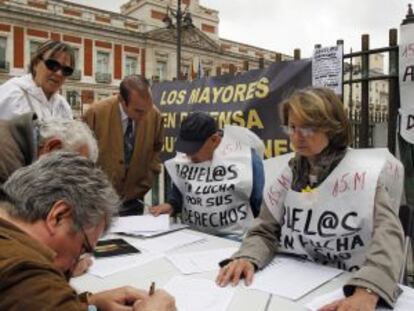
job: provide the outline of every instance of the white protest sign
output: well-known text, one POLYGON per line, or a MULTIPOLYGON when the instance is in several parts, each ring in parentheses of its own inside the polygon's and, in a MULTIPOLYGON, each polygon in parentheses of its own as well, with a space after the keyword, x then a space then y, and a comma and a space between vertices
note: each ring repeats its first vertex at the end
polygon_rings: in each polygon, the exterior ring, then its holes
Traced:
POLYGON ((331 89, 338 95, 342 95, 342 70, 343 48, 342 44, 337 46, 318 48, 314 50, 312 62, 312 85, 315 87, 326 87, 331 89))
POLYGON ((399 53, 399 75, 400 89, 401 107, 399 111, 401 116, 400 123, 400 134, 408 143, 414 143, 414 24, 401 25, 401 35, 399 53))

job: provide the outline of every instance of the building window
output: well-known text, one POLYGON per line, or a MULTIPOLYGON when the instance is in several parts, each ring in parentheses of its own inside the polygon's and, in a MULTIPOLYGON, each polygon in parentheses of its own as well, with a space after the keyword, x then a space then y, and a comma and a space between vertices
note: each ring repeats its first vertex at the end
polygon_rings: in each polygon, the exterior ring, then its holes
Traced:
POLYGON ((7 69, 8 67, 8 66, 6 62, 6 52, 7 42, 7 38, 4 37, 0 37, 0 69, 7 69))
POLYGON ((182 78, 186 80, 192 79, 192 73, 190 69, 190 65, 182 65, 182 70, 181 68, 182 74, 182 78))
POLYGON ((156 70, 156 76, 158 77, 159 81, 162 81, 167 80, 167 63, 162 61, 157 61, 156 70))
POLYGON ((105 74, 109 73, 110 58, 110 54, 109 53, 101 52, 97 52, 96 68, 96 72, 101 73, 105 73, 105 74))
POLYGON ((200 75, 202 77, 210 77, 211 75, 211 68, 209 67, 204 67, 203 70, 202 74, 201 72, 200 75))
POLYGON ((137 74, 137 59, 138 58, 134 57, 127 56, 125 60, 125 74, 126 76, 130 75, 137 74))
POLYGON ((80 95, 78 91, 74 90, 67 90, 66 93, 66 97, 67 101, 70 105, 73 110, 79 110, 80 108, 80 95))
POLYGON ((30 58, 31 60, 34 54, 42 44, 42 42, 36 41, 30 41, 30 58))
POLYGON ((75 47, 72 47, 74 55, 75 63, 75 68, 73 69, 78 70, 80 69, 80 57, 79 48, 75 47))
POLYGON ((73 74, 68 78, 71 80, 81 80, 81 70, 80 55, 79 48, 75 47, 72 47, 73 53, 74 53, 75 65, 73 74))

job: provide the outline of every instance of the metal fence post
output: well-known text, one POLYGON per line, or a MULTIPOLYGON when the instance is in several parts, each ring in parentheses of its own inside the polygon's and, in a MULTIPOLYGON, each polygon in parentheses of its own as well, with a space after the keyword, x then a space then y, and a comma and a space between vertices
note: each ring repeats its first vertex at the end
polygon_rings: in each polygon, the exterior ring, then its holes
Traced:
MULTIPOLYGON (((394 77, 390 78, 389 83, 388 111, 388 131, 387 144, 389 151, 393 154, 395 154, 396 148, 396 139, 397 123, 399 103, 400 102, 399 95, 398 66, 399 68, 398 53, 399 55, 398 48, 389 52, 389 75, 394 77)), ((398 37, 397 29, 389 29, 389 47, 397 47, 398 43, 397 37, 398 37)))
POLYGON ((369 125, 369 72, 369 53, 368 55, 369 45, 369 34, 364 34, 361 39, 362 39, 361 46, 362 44, 362 52, 367 52, 361 55, 361 76, 362 80, 361 85, 361 118, 359 138, 359 147, 366 148, 368 147, 369 125))

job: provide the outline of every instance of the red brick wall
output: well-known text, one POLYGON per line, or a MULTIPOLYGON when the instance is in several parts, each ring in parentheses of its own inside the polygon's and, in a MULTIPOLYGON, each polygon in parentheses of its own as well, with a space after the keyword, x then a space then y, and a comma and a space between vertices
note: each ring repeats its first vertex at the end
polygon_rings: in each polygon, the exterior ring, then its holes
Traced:
POLYGON ((14 26, 13 28, 14 32, 13 34, 14 38, 14 67, 17 68, 24 68, 24 29, 21 27, 14 26))
POLYGON ((112 49, 112 45, 111 43, 97 40, 95 42, 95 46, 99 47, 104 48, 112 49))
POLYGON ((10 32, 11 30, 11 26, 9 25, 4 24, 0 24, 0 31, 10 32))
POLYGON ((211 25, 203 24, 202 23, 202 28, 201 26, 202 31, 211 33, 215 33, 215 27, 211 25))
POLYGON ((82 103, 87 104, 93 103, 94 99, 94 92, 90 90, 82 90, 81 95, 81 97, 82 103))
POLYGON ((70 35, 68 35, 64 34, 63 37, 63 41, 74 43, 81 44, 82 42, 82 38, 70 35))
POLYGON ((28 30, 27 28, 27 35, 39 37, 44 38, 49 38, 49 33, 46 31, 39 30, 37 29, 33 29, 29 28, 28 30))
POLYGON ((79 17, 83 14, 81 12, 73 9, 67 8, 63 8, 63 13, 67 15, 75 16, 79 17))
POLYGON ((126 52, 138 54, 140 53, 140 49, 136 47, 126 46, 124 46, 124 51, 126 52))
POLYGON ((40 9, 42 9, 46 10, 47 8, 47 3, 45 2, 41 2, 28 0, 30 1, 27 2, 29 6, 34 7, 40 9))
POLYGON ((122 46, 117 44, 115 44, 114 49, 114 78, 117 79, 122 79, 122 46))
POLYGON ((109 17, 103 16, 95 15, 95 20, 99 22, 106 23, 111 23, 111 19, 109 17))
POLYGON ((166 13, 154 10, 151 10, 151 18, 155 19, 160 20, 162 21, 166 15, 166 13))
POLYGON ((141 59, 141 75, 145 77, 146 75, 146 64, 145 66, 146 60, 146 51, 147 50, 143 49, 141 51, 142 54, 141 59))
POLYGON ((60 41, 61 39, 61 34, 57 33, 53 33, 52 31, 51 35, 51 39, 56 41, 60 41))
POLYGON ((93 69, 92 63, 93 65, 93 49, 92 40, 90 39, 84 39, 84 75, 87 76, 92 76, 93 71, 92 67, 93 69))

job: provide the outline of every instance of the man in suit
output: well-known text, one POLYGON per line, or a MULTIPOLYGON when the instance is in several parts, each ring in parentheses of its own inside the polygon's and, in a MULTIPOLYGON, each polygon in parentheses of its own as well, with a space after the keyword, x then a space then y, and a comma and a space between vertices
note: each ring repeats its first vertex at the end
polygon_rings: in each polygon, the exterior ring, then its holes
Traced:
POLYGON ((139 75, 132 75, 124 78, 120 85, 120 90, 119 94, 95 103, 84 115, 84 120, 95 134, 98 141, 99 153, 98 163, 109 177, 114 187, 123 200, 123 205, 120 211, 120 216, 142 214, 143 210, 142 200, 151 187, 155 177, 160 171, 160 160, 159 156, 163 143, 162 117, 154 105, 148 80, 139 75))

